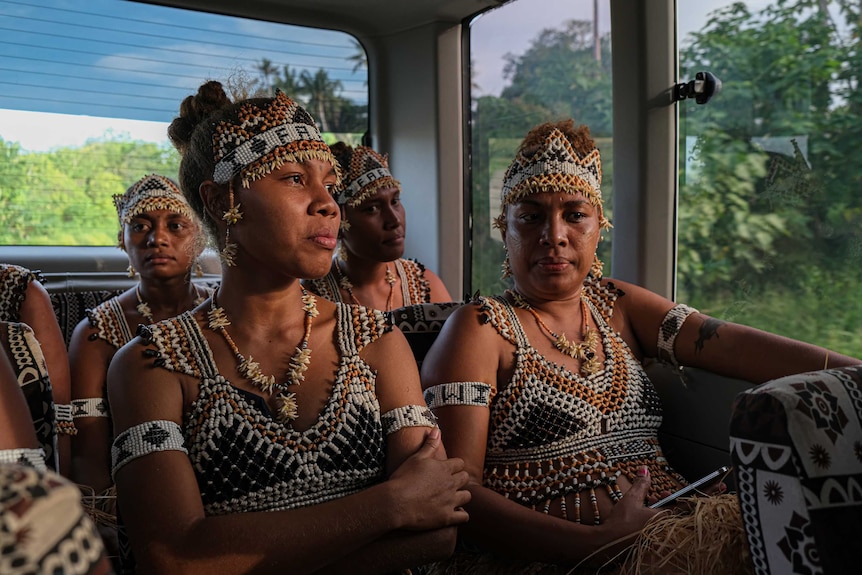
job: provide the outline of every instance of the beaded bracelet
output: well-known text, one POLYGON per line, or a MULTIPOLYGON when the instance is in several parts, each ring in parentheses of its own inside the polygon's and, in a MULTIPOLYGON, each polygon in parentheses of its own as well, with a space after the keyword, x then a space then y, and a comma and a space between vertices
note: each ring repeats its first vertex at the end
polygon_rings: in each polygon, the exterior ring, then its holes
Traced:
POLYGON ((67 435, 73 436, 77 435, 77 430, 72 415, 72 404, 55 404, 55 416, 57 427, 57 433, 67 435))
POLYGON ((659 361, 672 367, 677 370, 681 369, 674 352, 674 346, 675 340, 682 326, 689 315, 699 312, 695 309, 684 304, 676 304, 666 315, 662 321, 659 329, 657 346, 659 351, 659 361))
POLYGON ((381 420, 385 435, 390 435, 403 428, 408 427, 437 427, 437 418, 427 406, 413 405, 407 405, 392 409, 381 415, 381 420))
POLYGON ((464 405, 482 407, 489 407, 496 390, 486 383, 475 381, 467 381, 463 382, 451 382, 435 385, 425 390, 424 395, 426 402, 430 408, 434 409, 438 407, 456 405, 464 405))

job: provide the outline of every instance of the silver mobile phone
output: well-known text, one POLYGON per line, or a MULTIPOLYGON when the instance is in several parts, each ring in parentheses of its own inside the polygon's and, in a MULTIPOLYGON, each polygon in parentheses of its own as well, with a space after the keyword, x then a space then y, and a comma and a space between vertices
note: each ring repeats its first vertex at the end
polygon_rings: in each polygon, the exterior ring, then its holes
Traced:
POLYGON ((680 497, 691 494, 699 488, 705 486, 714 481, 722 479, 725 474, 729 471, 729 467, 723 466, 682 488, 668 496, 650 505, 649 508, 657 508, 668 504, 680 497))

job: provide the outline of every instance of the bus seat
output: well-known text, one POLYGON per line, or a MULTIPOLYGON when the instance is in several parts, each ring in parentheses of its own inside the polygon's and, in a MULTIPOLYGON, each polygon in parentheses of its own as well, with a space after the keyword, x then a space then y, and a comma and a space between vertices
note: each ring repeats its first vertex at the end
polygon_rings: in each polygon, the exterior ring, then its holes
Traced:
MULTIPOLYGON (((681 373, 656 361, 649 360, 644 363, 646 371, 662 400, 663 412, 663 421, 659 431, 659 439, 666 457, 673 468, 690 480, 697 479, 724 465, 730 465, 729 442, 729 424, 733 402, 739 393, 754 386, 750 382, 725 377, 687 366, 681 373)), ((731 476, 725 482, 730 490, 734 489, 731 476)))
POLYGON ((734 403, 730 428, 730 448, 748 541, 757 574, 821 573, 826 574, 858 573, 862 564, 860 529, 862 525, 862 365, 813 372, 780 378, 741 393, 734 403))
MULTIPOLYGON (((53 273, 43 273, 44 285, 49 294, 53 308, 67 347, 68 347, 73 331, 79 322, 86 317, 86 311, 134 286, 137 280, 124 274, 91 272, 93 273, 76 272, 63 274, 53 273)), ((216 287, 221 276, 213 274, 207 274, 201 278, 195 278, 193 282, 208 287, 216 287)))
POLYGON ((453 312, 461 306, 463 302, 447 302, 445 303, 432 303, 418 304, 398 308, 388 313, 390 321, 403 332, 410 345, 419 367, 428 351, 442 328, 444 322, 453 312))

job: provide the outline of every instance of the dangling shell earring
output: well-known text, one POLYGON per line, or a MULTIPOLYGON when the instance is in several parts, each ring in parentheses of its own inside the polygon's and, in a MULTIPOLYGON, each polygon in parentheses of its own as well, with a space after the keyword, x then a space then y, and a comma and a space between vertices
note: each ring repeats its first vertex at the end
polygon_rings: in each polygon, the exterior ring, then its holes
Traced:
POLYGON ((199 260, 197 260, 196 259, 194 268, 195 272, 195 276, 199 278, 204 276, 204 271, 202 266, 199 260))
POLYGON ((506 256, 502 265, 502 272, 501 279, 507 279, 512 276, 512 271, 510 262, 508 252, 506 252, 506 256))
POLYGON ((234 205, 234 198, 233 183, 229 183, 229 204, 230 208, 224 212, 222 218, 226 223, 226 230, 225 245, 223 249, 220 253, 220 259, 226 266, 231 267, 236 266, 235 258, 238 246, 230 241, 230 227, 242 219, 242 214, 239 209, 241 204, 234 205))
POLYGON ((593 262, 590 269, 590 273, 594 279, 601 279, 603 276, 603 263, 598 257, 595 253, 593 262))
POLYGON ((339 259, 346 262, 348 258, 348 251, 343 240, 339 242, 338 255, 339 259))
POLYGON ((127 269, 127 274, 129 278, 135 277, 136 273, 137 273, 135 269, 131 263, 130 263, 127 269))

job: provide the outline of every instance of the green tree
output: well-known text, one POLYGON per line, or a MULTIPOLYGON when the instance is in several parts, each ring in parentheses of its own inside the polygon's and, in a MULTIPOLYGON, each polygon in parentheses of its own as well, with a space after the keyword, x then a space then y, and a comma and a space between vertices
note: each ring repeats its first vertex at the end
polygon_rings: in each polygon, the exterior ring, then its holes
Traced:
POLYGON ((611 78, 610 38, 606 36, 601 39, 601 60, 596 60, 594 49, 593 22, 571 20, 565 22, 562 29, 546 29, 541 31, 521 56, 507 55, 503 75, 512 82, 502 91, 501 98, 512 101, 517 99, 529 105, 540 106, 549 112, 548 120, 572 117, 578 122, 589 126, 594 135, 607 136, 612 135, 611 78))
POLYGON ((307 70, 302 71, 299 76, 303 92, 307 97, 307 105, 309 109, 317 118, 321 125, 322 131, 333 131, 329 119, 331 115, 337 114, 337 106, 342 102, 335 96, 344 88, 339 80, 332 80, 324 69, 320 69, 313 74, 307 70))

